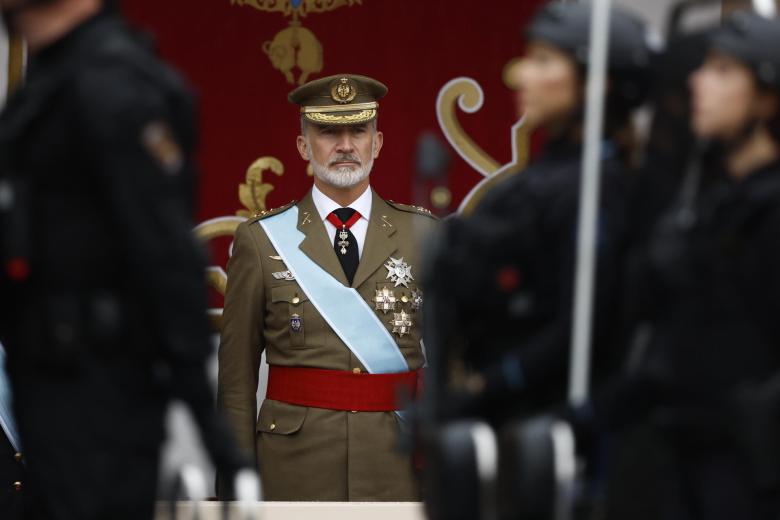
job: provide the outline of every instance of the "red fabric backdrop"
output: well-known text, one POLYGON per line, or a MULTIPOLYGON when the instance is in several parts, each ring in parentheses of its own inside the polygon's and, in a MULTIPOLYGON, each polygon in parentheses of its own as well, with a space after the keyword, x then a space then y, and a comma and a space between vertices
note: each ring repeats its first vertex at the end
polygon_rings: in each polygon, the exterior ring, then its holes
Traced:
MULTIPOLYGON (((432 131, 446 144, 437 121, 435 105, 439 89, 451 79, 461 76, 473 77, 485 91, 485 105, 475 114, 460 113, 459 118, 466 132, 502 165, 511 159, 510 128, 515 119, 512 93, 502 82, 502 71, 507 62, 522 52, 521 29, 542 2, 535 0, 304 0, 304 4, 348 4, 329 12, 309 14, 299 20, 322 44, 323 70, 310 75, 310 79, 349 71, 375 77, 389 86, 389 95, 380 103, 380 127, 385 132, 385 146, 372 174, 372 184, 383 197, 403 202, 413 202, 430 207, 426 190, 413 191, 417 142, 421 132, 432 131)), ((199 0, 195 1, 125 0, 123 8, 131 20, 154 34, 161 54, 189 79, 200 97, 201 135, 200 163, 202 172, 199 220, 234 214, 242 207, 236 194, 250 164, 260 156, 274 156, 283 162, 286 171, 280 178, 268 173, 263 178, 275 187, 266 200, 271 208, 301 197, 312 183, 294 147, 299 125, 297 108, 287 103, 286 94, 296 86, 287 82, 283 73, 275 69, 265 51, 276 34, 288 27, 293 18, 280 12, 265 12, 244 4, 246 0, 199 0)), ((453 194, 452 209, 482 177, 448 146, 453 156, 446 181, 453 194)), ((261 3, 289 5, 291 0, 257 0, 261 3)), ((301 71, 293 70, 296 81, 301 71)))

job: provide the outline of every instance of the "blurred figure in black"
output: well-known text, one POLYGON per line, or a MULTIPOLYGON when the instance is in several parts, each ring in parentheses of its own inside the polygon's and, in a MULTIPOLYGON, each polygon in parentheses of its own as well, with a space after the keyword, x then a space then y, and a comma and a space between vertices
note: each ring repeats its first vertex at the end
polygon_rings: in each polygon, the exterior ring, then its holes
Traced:
MULTIPOLYGON (((454 350, 461 338, 466 367, 477 376, 469 378, 467 386, 481 396, 471 411, 498 423, 513 417, 526 416, 565 403, 569 362, 583 134, 584 96, 591 8, 584 4, 556 4, 546 6, 529 25, 526 35, 528 44, 518 77, 518 101, 527 126, 547 133, 547 143, 540 156, 524 171, 492 189, 472 216, 446 222, 444 244, 429 270, 431 291, 453 303, 457 327, 447 345, 454 350)), ((598 237, 598 267, 596 348, 607 356, 611 338, 610 321, 614 309, 624 232, 624 190, 626 171, 634 156, 631 112, 642 102, 646 87, 646 72, 650 57, 642 24, 624 11, 614 9, 611 17, 606 136, 604 140, 598 237)))
POLYGON ((622 472, 614 488, 611 518, 709 519, 776 519, 780 514, 780 279, 778 268, 780 264, 780 22, 741 12, 712 34, 706 60, 690 77, 692 97, 692 129, 702 144, 686 177, 677 203, 660 219, 640 261, 634 262, 633 286, 638 288, 634 303, 640 311, 635 355, 629 385, 622 388, 617 418, 632 425, 637 444, 654 457, 643 466, 634 465, 622 472), (641 486, 631 483, 642 478, 641 486))
POLYGON ((124 25, 112 3, 101 0, 0 0, 3 18, 28 43, 29 61, 26 85, 10 99, 0 121, 0 337, 7 349, 16 416, 32 485, 39 495, 44 519, 150 518, 157 487, 158 459, 167 404, 172 395, 188 402, 203 430, 203 438, 222 471, 229 474, 243 465, 215 417, 204 362, 211 351, 203 275, 204 255, 192 236, 193 154, 195 139, 192 98, 180 78, 156 58, 146 42, 124 25))
POLYGON ((20 441, 12 410, 12 399, 10 387, 5 370, 5 348, 0 343, 0 510, 3 514, 3 518, 9 520, 22 520, 25 507, 32 499, 27 487, 27 483, 20 441))

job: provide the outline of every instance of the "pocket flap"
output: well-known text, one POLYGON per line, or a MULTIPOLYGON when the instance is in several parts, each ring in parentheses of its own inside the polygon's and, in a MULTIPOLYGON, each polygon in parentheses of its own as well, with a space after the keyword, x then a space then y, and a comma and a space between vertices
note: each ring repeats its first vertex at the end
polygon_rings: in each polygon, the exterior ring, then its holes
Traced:
POLYGON ((262 405, 258 417, 256 428, 258 432, 286 435, 292 434, 300 430, 307 414, 308 408, 303 406, 294 405, 274 400, 266 399, 262 405))
POLYGON ((293 299, 297 297, 299 302, 309 301, 308 298, 304 292, 296 285, 284 285, 286 286, 271 287, 270 289, 272 302, 285 302, 294 303, 293 299))

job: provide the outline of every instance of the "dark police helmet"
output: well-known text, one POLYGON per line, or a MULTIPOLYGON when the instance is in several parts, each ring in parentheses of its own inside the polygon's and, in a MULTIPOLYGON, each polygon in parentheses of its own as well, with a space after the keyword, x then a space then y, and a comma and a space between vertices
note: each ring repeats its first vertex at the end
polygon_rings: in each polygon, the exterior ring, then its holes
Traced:
POLYGON ((753 71, 760 85, 775 89, 780 89, 780 20, 765 18, 753 12, 740 11, 734 14, 725 22, 724 26, 714 31, 710 40, 710 49, 721 51, 741 61, 753 71))
MULTIPOLYGON (((648 90, 649 71, 652 55, 645 27, 639 19, 621 9, 612 7, 610 14, 610 41, 608 66, 611 84, 610 97, 631 108, 641 104, 648 90)), ((552 3, 544 7, 536 16, 526 30, 525 34, 526 40, 536 40, 553 45, 567 53, 583 68, 587 66, 589 55, 590 25, 592 8, 589 4, 571 3, 552 3)))

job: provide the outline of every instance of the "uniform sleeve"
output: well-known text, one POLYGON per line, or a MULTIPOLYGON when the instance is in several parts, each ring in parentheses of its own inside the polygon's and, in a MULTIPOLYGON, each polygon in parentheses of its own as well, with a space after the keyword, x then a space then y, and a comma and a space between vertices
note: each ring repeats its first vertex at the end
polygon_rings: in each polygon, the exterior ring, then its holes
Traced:
POLYGON ((263 279, 259 247, 247 224, 241 224, 236 231, 232 256, 228 264, 228 278, 222 322, 222 334, 219 348, 218 405, 227 417, 242 450, 248 455, 255 456, 256 395, 258 384, 258 374, 263 343, 262 326, 265 311, 263 279))
POLYGON ((113 59, 81 72, 75 85, 74 132, 79 132, 82 149, 78 150, 104 204, 106 216, 116 231, 116 255, 126 273, 126 285, 134 301, 143 302, 143 315, 155 332, 155 344, 141 346, 167 362, 170 369, 173 394, 188 403, 200 427, 203 439, 217 467, 223 471, 234 471, 245 465, 214 409, 213 393, 206 374, 206 361, 213 352, 211 328, 206 315, 207 297, 205 278, 206 255, 203 247, 195 237, 191 218, 195 182, 194 153, 194 120, 191 100, 184 88, 151 63, 145 63, 151 70, 142 72, 138 63, 128 64, 118 55, 113 59))
POLYGON ((193 156, 194 140, 193 118, 187 93, 162 85, 119 62, 113 65, 81 73, 75 89, 78 101, 74 132, 80 132, 83 149, 79 150, 101 196, 110 223, 116 231, 117 255, 127 272, 127 286, 146 307, 145 318, 150 321, 159 339, 158 354, 170 361, 173 367, 200 366, 211 352, 210 327, 204 311, 207 307, 207 294, 204 276, 205 252, 194 236, 191 214, 194 177, 193 156))

